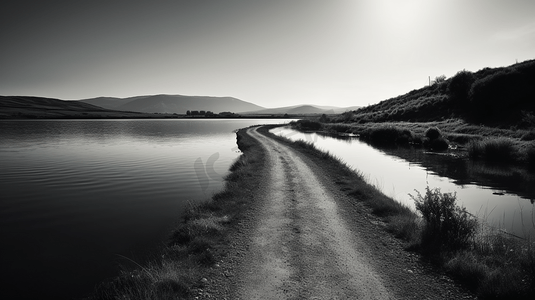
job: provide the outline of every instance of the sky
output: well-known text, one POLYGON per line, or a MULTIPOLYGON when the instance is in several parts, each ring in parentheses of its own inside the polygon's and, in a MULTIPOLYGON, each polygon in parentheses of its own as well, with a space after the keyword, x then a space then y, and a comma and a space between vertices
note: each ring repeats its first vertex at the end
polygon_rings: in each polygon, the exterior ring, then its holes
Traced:
POLYGON ((426 86, 429 80, 441 75, 450 77, 460 70, 476 71, 486 67, 500 67, 535 58, 535 0, 227 0, 105 0, 3 0, 0 5, 0 95, 23 95, 75 100, 104 96, 121 98, 141 95, 168 94, 208 96, 231 96, 265 107, 275 107, 305 104, 340 106, 365 106, 426 86))

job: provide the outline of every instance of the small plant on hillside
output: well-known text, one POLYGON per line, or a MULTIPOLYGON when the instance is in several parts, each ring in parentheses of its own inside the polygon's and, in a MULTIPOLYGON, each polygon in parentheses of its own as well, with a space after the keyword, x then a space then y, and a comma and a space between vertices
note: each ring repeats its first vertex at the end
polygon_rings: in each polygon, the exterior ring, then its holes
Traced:
POLYGON ((417 196, 409 195, 415 201, 416 209, 421 213, 425 223, 422 233, 422 246, 428 249, 432 249, 439 252, 443 249, 453 250, 465 248, 469 243, 477 228, 477 220, 467 212, 465 208, 456 205, 456 195, 449 193, 441 193, 439 189, 431 189, 428 187, 425 194, 423 196, 416 190, 417 196))
POLYGON ((435 79, 431 81, 432 86, 433 85, 440 84, 446 81, 446 77, 445 75, 442 75, 435 77, 435 79))

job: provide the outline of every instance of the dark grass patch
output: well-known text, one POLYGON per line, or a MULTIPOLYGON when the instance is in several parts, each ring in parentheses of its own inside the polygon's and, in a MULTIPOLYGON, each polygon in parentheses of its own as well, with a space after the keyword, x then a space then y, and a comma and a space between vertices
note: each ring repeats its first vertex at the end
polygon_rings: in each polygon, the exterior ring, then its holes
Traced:
POLYGON ((469 156, 474 159, 483 159, 490 162, 512 162, 517 161, 519 156, 518 149, 510 138, 494 138, 492 139, 487 139, 478 141, 474 141, 470 142, 467 148, 469 156))
POLYGON ((528 166, 531 170, 535 170, 535 145, 528 148, 528 150, 526 152, 528 166))
POLYGON ((521 140, 524 141, 531 141, 535 140, 535 131, 531 130, 533 131, 530 131, 521 136, 521 140))

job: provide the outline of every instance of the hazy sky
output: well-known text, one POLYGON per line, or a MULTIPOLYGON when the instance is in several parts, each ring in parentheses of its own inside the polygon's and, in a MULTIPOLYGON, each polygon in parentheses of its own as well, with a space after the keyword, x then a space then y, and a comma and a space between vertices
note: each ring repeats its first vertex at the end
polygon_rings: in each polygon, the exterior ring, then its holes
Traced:
POLYGON ((0 95, 27 95, 51 97, 67 100, 102 96, 123 97, 154 94, 167 94, 231 96, 266 107, 293 105, 304 103, 341 106, 372 104, 426 85, 429 77, 444 75, 450 77, 462 69, 476 71, 484 67, 497 67, 535 58, 535 1, 529 0, 279 0, 193 0, 189 1, 87 0, 3 0, 0 5, 0 95))

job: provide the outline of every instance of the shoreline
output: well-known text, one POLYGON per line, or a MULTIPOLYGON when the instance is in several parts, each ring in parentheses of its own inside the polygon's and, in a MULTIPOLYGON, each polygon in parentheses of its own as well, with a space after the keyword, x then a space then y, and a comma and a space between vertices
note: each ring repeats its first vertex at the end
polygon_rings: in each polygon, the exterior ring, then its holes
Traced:
MULTIPOLYGON (((237 133, 237 145, 243 153, 230 168, 230 173, 225 179, 225 189, 213 196, 212 201, 190 208, 179 225, 172 233, 168 243, 161 251, 160 258, 136 269, 123 271, 118 277, 108 282, 102 283, 88 299, 110 299, 118 297, 138 298, 142 295, 146 298, 182 297, 186 299, 197 297, 210 297, 215 293, 222 293, 216 297, 228 294, 228 285, 234 277, 231 264, 236 260, 232 257, 240 257, 247 247, 243 245, 237 246, 246 235, 245 225, 251 217, 250 213, 255 209, 255 190, 261 186, 262 172, 266 167, 265 152, 253 138, 245 133, 245 129, 240 129, 237 133)), ((297 150, 323 167, 325 172, 337 178, 336 183, 346 194, 365 206, 378 224, 383 224, 377 228, 376 234, 389 236, 399 244, 400 251, 406 252, 410 250, 412 256, 422 250, 417 244, 418 239, 417 220, 416 215, 365 182, 359 175, 335 158, 314 148, 312 144, 301 142, 291 142, 280 137, 276 137, 267 131, 279 125, 261 126, 259 131, 297 150)), ((448 270, 439 264, 433 268, 442 273, 448 270)), ((430 263, 428 259, 419 255, 418 261, 430 263)), ((476 291, 482 286, 473 286, 467 285, 476 291)), ((466 278, 458 277, 462 283, 466 278)), ((517 291, 521 296, 525 292, 517 291)))

